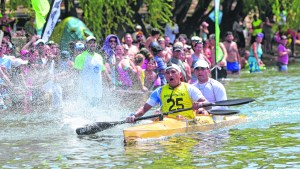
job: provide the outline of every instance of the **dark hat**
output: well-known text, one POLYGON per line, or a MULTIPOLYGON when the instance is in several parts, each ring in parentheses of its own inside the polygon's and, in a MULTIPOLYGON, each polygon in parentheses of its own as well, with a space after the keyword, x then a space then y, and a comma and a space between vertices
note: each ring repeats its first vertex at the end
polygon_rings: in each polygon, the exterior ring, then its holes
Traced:
POLYGON ((182 46, 180 45, 174 45, 173 47, 173 51, 182 51, 182 46))
POLYGON ((152 51, 152 52, 157 53, 158 53, 163 50, 158 43, 159 42, 154 41, 156 42, 151 42, 149 46, 152 51))
POLYGON ((140 49, 139 53, 145 56, 146 57, 150 54, 151 54, 148 49, 144 48, 143 48, 141 49, 140 49))
POLYGON ((158 53, 163 50, 160 46, 155 46, 150 49, 155 53, 158 53))
POLYGON ((61 58, 70 58, 70 53, 67 51, 62 51, 61 54, 61 58))

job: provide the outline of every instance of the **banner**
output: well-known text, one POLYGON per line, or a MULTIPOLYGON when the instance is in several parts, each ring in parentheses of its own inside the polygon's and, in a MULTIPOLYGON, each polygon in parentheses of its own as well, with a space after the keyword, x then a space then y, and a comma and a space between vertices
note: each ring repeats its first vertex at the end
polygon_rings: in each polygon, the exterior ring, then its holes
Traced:
POLYGON ((52 4, 52 7, 47 19, 48 19, 46 23, 46 25, 43 31, 42 38, 46 43, 49 39, 58 20, 60 16, 60 8, 62 0, 54 0, 52 4))
POLYGON ((35 13, 35 21, 37 32, 39 32, 43 27, 46 21, 45 22, 45 17, 46 17, 50 9, 50 6, 48 0, 31 0, 33 9, 34 9, 35 13))

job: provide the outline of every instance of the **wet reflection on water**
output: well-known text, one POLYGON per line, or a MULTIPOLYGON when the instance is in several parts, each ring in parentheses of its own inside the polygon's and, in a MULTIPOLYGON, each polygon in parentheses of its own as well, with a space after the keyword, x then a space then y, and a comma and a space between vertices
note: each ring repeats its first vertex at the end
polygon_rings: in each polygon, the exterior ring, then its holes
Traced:
POLYGON ((232 76, 224 82, 227 90, 228 98, 238 98, 249 97, 257 99, 253 103, 232 107, 239 110, 248 117, 248 121, 239 125, 202 133, 195 133, 187 134, 155 140, 144 140, 135 145, 124 146, 122 129, 130 127, 131 124, 120 125, 108 130, 89 136, 76 136, 75 129, 80 126, 97 121, 115 121, 122 120, 140 105, 143 100, 139 98, 138 94, 131 98, 127 96, 121 97, 106 97, 102 106, 97 108, 92 108, 69 102, 65 103, 65 109, 61 112, 38 112, 25 114, 17 112, 0 113, 0 168, 123 168, 203 168, 262 168, 266 167, 277 168, 300 168, 300 116, 299 105, 300 91, 298 71, 299 73, 299 65, 294 65, 289 68, 289 74, 278 73, 271 68, 264 73, 252 75, 244 72, 238 77, 232 76))

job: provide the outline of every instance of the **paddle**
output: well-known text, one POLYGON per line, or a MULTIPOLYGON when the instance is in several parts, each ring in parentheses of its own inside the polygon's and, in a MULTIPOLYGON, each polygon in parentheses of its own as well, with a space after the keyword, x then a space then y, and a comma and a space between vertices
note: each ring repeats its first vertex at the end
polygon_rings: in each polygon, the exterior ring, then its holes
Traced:
MULTIPOLYGON (((108 122, 96 122, 96 123, 92 125, 88 125, 84 127, 78 128, 76 129, 76 133, 79 135, 85 135, 94 134, 101 131, 108 129, 117 125, 126 123, 125 119, 124 121, 108 122)), ((217 106, 232 106, 244 104, 254 101, 254 99, 248 98, 245 98, 241 99, 234 99, 221 101, 213 103, 205 103, 200 107, 217 106)), ((156 117, 165 116, 169 114, 172 114, 188 110, 192 110, 191 106, 190 108, 180 109, 167 112, 161 114, 157 114, 141 117, 136 118, 135 121, 137 121, 154 118, 156 117)), ((239 113, 239 111, 233 110, 214 110, 210 111, 210 114, 217 115, 227 115, 239 113)))
POLYGON ((238 110, 211 110, 207 111, 211 114, 216 115, 226 115, 237 114, 241 112, 238 110))

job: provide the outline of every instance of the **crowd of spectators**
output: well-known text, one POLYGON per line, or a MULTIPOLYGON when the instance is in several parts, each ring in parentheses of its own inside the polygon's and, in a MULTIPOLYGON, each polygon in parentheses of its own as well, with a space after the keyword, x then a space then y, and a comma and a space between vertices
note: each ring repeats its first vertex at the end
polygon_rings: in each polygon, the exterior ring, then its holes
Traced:
POLYGON ((246 37, 244 30, 248 28, 240 17, 234 22, 232 30, 225 33, 223 40, 219 44, 215 45, 215 36, 207 30, 208 24, 204 21, 200 26, 200 34, 189 37, 181 33, 174 17, 172 23, 166 25, 164 34, 155 28, 151 29, 150 36, 144 33, 141 26, 137 25, 134 32, 126 33, 123 38, 113 34, 107 36, 103 45, 97 43, 95 36, 90 36, 83 40, 69 42, 67 50, 61 51, 58 42, 49 41, 45 42, 35 32, 32 18, 21 31, 16 31, 9 26, 9 19, 1 18, 3 36, 0 49, 0 80, 1 86, 0 109, 6 109, 5 97, 13 93, 18 95, 21 101, 19 105, 27 112, 31 111, 31 106, 38 103, 47 93, 51 92, 52 105, 59 108, 63 99, 67 97, 68 90, 81 90, 80 95, 88 95, 92 97, 91 103, 96 104, 102 97, 102 85, 111 87, 115 90, 140 90, 144 92, 151 91, 160 86, 166 84, 165 71, 168 64, 175 64, 180 67, 182 75, 181 80, 188 83, 197 83, 193 67, 197 61, 204 60, 208 63, 214 78, 226 78, 228 74, 239 74, 241 69, 248 69, 251 73, 259 72, 266 67, 261 58, 264 52, 269 53, 273 52, 271 43, 279 44, 277 53, 278 59, 277 64, 279 71, 287 71, 288 57, 295 53, 287 46, 289 38, 293 46, 299 39, 299 31, 296 33, 291 30, 286 32, 279 30, 274 35, 269 28, 273 25, 267 17, 265 22, 260 20, 258 16, 254 16, 252 27, 246 37), (17 46, 12 39, 26 39, 25 45, 17 46), (215 52, 218 47, 218 54, 222 60, 216 60, 215 52), (251 37, 251 45, 247 46, 246 39, 251 37), (91 72, 97 76, 90 76, 91 72))

